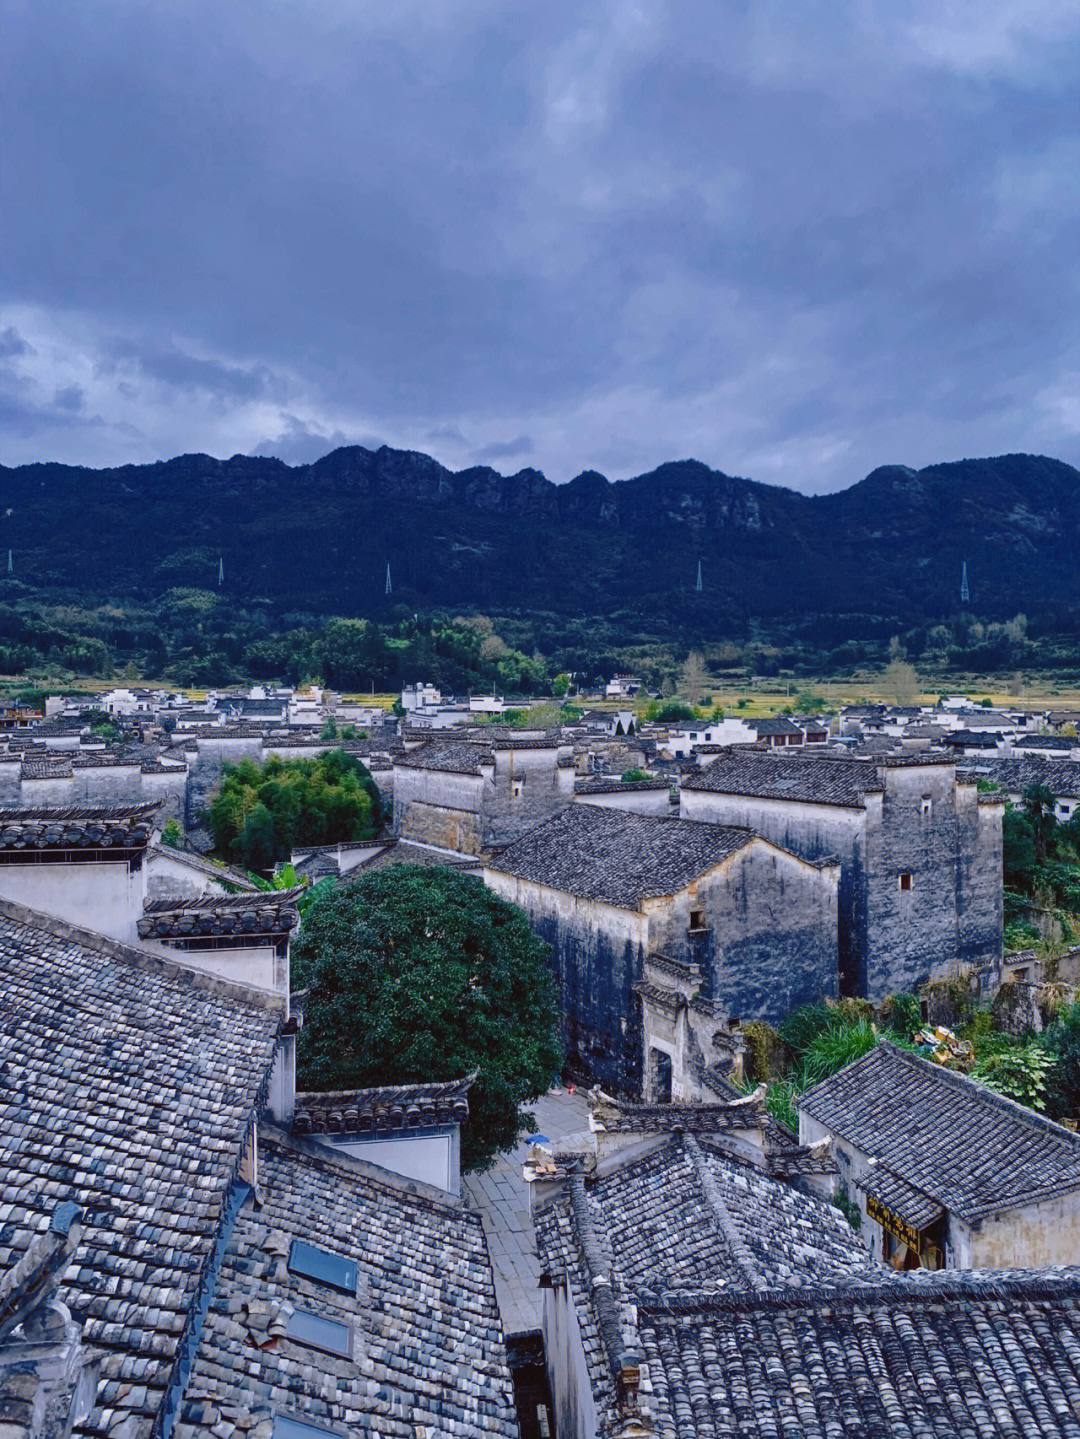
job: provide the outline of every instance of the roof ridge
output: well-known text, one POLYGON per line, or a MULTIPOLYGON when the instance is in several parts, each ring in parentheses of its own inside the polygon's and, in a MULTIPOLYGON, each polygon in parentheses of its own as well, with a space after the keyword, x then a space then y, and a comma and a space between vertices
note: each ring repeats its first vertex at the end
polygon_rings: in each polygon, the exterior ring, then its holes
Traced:
POLYGON ((969 1095, 978 1102, 993 1109, 1005 1109, 1029 1128, 1074 1148, 1080 1153, 1080 1136, 1067 1129, 1045 1116, 994 1090, 970 1076, 937 1064, 898 1046, 885 1038, 881 1038, 865 1058, 869 1058, 879 1047, 894 1057, 899 1056, 914 1068, 924 1067, 923 1072, 929 1071, 940 1077, 942 1081, 969 1095))
POLYGON ((788 1286, 750 1291, 679 1290, 660 1295, 641 1293, 634 1299, 637 1307, 651 1316, 701 1314, 719 1310, 732 1311, 775 1308, 851 1308, 860 1304, 887 1303, 891 1307, 940 1303, 944 1300, 976 1300, 1080 1298, 1080 1266, 1057 1266, 1034 1270, 965 1270, 923 1271, 918 1278, 898 1273, 872 1281, 856 1281, 850 1284, 807 1287, 788 1286))
POLYGON ((766 1286, 766 1282, 749 1247, 741 1235, 729 1210, 714 1176, 709 1170, 701 1148, 693 1134, 685 1132, 682 1137, 682 1147, 689 1157, 699 1185, 711 1210, 736 1266, 753 1290, 763 1290, 766 1286))
POLYGON ((0 808, 0 823, 49 821, 58 822, 77 820, 106 820, 148 817, 159 809, 164 802, 162 799, 154 799, 130 805, 113 807, 51 807, 21 808, 0 808))
POLYGON ((298 1106, 306 1102, 324 1101, 328 1102, 361 1095, 417 1092, 446 1094, 458 1091, 467 1091, 477 1079, 480 1070, 473 1070, 468 1074, 452 1080, 403 1083, 391 1085, 375 1085, 344 1090, 306 1091, 296 1091, 296 1102, 298 1106))
POLYGON ((281 890, 262 890, 255 888, 234 893, 216 893, 193 896, 162 896, 145 902, 143 908, 144 914, 160 914, 178 910, 238 909, 261 903, 272 904, 279 906, 293 906, 298 896, 305 892, 306 886, 300 885, 281 890))
POLYGON ((637 1364, 644 1350, 640 1342, 632 1306, 622 1306, 615 1298, 613 1282, 614 1266, 607 1265, 601 1252, 589 1208, 581 1165, 577 1162, 568 1175, 571 1225, 590 1279, 589 1296, 596 1312, 598 1328, 607 1358, 610 1376, 617 1385, 621 1373, 628 1364, 637 1364), (627 1329, 632 1332, 638 1348, 632 1359, 626 1345, 627 1329), (630 1308, 629 1317, 620 1313, 621 1308, 630 1308))

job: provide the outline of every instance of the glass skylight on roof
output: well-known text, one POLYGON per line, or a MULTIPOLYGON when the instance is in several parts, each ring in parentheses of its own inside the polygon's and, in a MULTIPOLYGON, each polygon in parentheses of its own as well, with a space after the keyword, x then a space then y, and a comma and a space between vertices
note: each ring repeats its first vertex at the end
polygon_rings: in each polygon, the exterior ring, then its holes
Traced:
POLYGON ((331 1436, 336 1439, 335 1432, 329 1429, 308 1423, 290 1416, 278 1415, 274 1419, 273 1439, 314 1439, 318 1436, 331 1436))
POLYGON ((316 1247, 298 1239, 294 1239, 291 1246, 288 1263, 289 1270, 293 1273, 347 1293, 355 1294, 358 1280, 358 1268, 355 1262, 337 1254, 316 1247))
POLYGON ((329 1353, 348 1358, 352 1353, 352 1333, 349 1325, 317 1314, 307 1310, 296 1310, 289 1319, 286 1335, 288 1339, 314 1347, 329 1353))

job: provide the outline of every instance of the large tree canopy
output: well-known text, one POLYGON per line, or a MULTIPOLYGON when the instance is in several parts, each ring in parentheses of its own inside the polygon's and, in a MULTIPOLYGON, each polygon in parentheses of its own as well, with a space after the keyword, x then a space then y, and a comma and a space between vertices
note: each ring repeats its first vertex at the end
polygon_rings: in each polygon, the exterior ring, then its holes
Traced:
POLYGON ((483 1168, 536 1125, 520 1107, 545 1092, 560 1069, 559 1020, 545 946, 533 936, 524 913, 487 890, 479 879, 445 867, 392 866, 331 891, 311 909, 292 948, 293 987, 309 989, 298 1051, 298 1079, 303 1087, 322 1090, 449 1080, 479 1071, 470 1096, 470 1118, 463 1136, 463 1160, 468 1168, 483 1168))
POLYGON ((222 786, 210 805, 209 817, 216 848, 221 855, 253 869, 265 869, 290 856, 294 848, 372 838, 381 820, 381 798, 368 770, 357 758, 342 751, 329 751, 313 759, 269 759, 260 767, 248 758, 224 768, 222 786))

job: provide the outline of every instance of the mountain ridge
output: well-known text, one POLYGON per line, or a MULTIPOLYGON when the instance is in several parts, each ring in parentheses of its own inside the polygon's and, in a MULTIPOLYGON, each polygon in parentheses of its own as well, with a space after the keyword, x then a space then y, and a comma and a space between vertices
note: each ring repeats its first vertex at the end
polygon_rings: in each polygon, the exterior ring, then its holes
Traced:
POLYGON ((422 452, 353 446, 336 449, 307 466, 292 466, 273 457, 184 455, 146 465, 93 469, 48 462, 0 469, 0 549, 12 549, 14 575, 25 585, 68 588, 90 596, 159 594, 178 585, 215 588, 219 558, 223 559, 229 592, 243 601, 267 600, 277 610, 378 615, 399 601, 417 607, 528 609, 574 616, 625 612, 684 627, 859 612, 918 623, 958 609, 960 565, 968 561, 973 609, 989 616, 1074 612, 1080 511, 1080 471, 1047 456, 1015 455, 946 462, 922 468, 882 465, 846 489, 819 496, 722 473, 692 459, 667 462, 644 474, 615 482, 589 469, 560 485, 529 466, 506 476, 486 465, 452 471, 422 452), (385 594, 386 565, 392 574, 392 594, 385 594), (698 562, 702 564, 702 592, 695 590, 698 562))

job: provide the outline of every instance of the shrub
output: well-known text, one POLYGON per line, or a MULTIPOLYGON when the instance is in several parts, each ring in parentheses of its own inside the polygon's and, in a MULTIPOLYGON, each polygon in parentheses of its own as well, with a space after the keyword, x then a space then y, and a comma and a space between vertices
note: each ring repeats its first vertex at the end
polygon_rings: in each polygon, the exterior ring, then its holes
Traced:
POLYGON ((806 1087, 828 1077, 869 1052, 877 1044, 878 1033, 870 1020, 863 1018, 853 1023, 845 1023, 823 1030, 811 1043, 805 1054, 802 1067, 802 1077, 806 1087))
POLYGON ((762 1020, 751 1020, 741 1026, 741 1033, 746 1046, 744 1061, 747 1079, 752 1082, 765 1082, 778 1073, 781 1060, 782 1041, 774 1028, 762 1020))
POLYGON ((922 1014, 920 1001, 916 995, 909 993, 900 993, 889 996, 882 1007, 882 1018, 892 1029, 909 1038, 922 1027, 922 1014))
POLYGON ((1024 1046, 1005 1049, 981 1059, 972 1072, 972 1076, 993 1090, 1035 1110, 1045 1111, 1056 1061, 1056 1057, 1040 1044, 1030 1043, 1024 1046))

